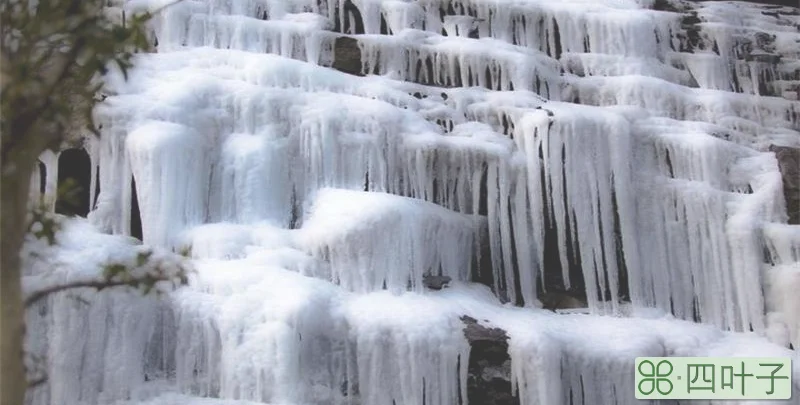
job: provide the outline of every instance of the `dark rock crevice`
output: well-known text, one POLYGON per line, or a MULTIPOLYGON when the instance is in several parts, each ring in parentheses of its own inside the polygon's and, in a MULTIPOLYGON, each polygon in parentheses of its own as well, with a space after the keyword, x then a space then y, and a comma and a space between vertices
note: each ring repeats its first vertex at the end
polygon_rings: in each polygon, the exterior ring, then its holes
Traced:
POLYGON ((142 224, 139 205, 138 200, 136 184, 135 180, 132 176, 131 181, 131 209, 130 226, 131 236, 143 241, 143 235, 142 224))
POLYGON ((467 383, 467 397, 469 404, 490 405, 520 405, 519 397, 512 396, 511 367, 511 361, 508 351, 508 336, 505 330, 498 328, 483 326, 474 318, 465 315, 460 318, 465 325, 464 335, 470 346, 467 383))
POLYGON ((783 189, 788 217, 788 223, 796 225, 800 224, 800 148, 796 148, 772 145, 769 150, 775 153, 783 181, 783 189))

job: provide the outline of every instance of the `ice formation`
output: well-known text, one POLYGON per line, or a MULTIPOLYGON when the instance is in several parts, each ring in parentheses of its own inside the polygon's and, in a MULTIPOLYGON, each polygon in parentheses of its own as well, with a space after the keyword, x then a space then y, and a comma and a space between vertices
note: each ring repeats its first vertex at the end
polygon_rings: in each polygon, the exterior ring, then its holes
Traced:
MULTIPOLYGON (((129 237, 140 220, 142 240, 166 258, 169 250, 188 252, 196 271, 187 287, 147 298, 129 292, 80 290, 57 293, 29 311, 29 347, 40 356, 51 378, 28 397, 31 404, 296 404, 451 405, 467 403, 469 348, 462 315, 508 332, 509 378, 521 405, 633 404, 633 360, 638 356, 794 356, 795 396, 800 395, 800 300, 800 224, 789 224, 780 167, 770 145, 800 148, 800 21, 798 9, 737 2, 538 0, 196 0, 179 2, 132 0, 108 8, 113 13, 160 8, 149 28, 157 52, 139 55, 127 82, 115 76, 103 91, 108 96, 95 112, 103 137, 85 139, 92 164, 89 219, 68 221, 57 245, 27 259, 26 287, 30 292, 61 280, 99 276, 104 262, 131 260, 141 248, 129 237), (540 298, 555 291, 584 298, 589 314, 558 314, 540 309, 540 298), (447 277, 446 288, 435 291, 424 284, 427 276, 447 277)), ((31 182, 33 197, 52 209, 56 198, 58 154, 47 153, 31 182)))
POLYGON ((323 189, 317 193, 315 205, 301 229, 301 241, 314 255, 329 261, 333 281, 349 289, 360 292, 368 292, 386 289, 397 293, 409 289, 423 291, 423 278, 426 274, 444 276, 456 281, 469 281, 473 256, 465 253, 475 249, 486 223, 478 217, 458 214, 436 205, 412 198, 395 196, 390 194, 330 189, 323 189))

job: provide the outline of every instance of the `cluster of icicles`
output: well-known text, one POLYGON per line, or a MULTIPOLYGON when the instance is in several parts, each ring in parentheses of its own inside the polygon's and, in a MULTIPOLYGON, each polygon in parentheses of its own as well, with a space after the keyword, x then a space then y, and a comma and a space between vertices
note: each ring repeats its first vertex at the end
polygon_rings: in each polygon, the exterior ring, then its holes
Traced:
MULTIPOLYGON (((645 1, 352 1, 358 16, 342 1, 292 0, 232 1, 210 0, 179 3, 160 12, 152 28, 160 52, 141 56, 128 82, 111 82, 108 99, 96 111, 104 136, 86 143, 93 167, 90 221, 105 233, 131 234, 131 180, 135 180, 144 243, 179 251, 189 246, 200 270, 192 285, 159 302, 116 294, 87 295, 91 310, 58 296, 45 305, 53 311, 47 351, 55 354, 55 376, 37 403, 94 403, 132 396, 129 381, 166 378, 191 394, 266 402, 452 405, 465 400, 468 350, 458 317, 466 314, 504 328, 511 338, 512 376, 523 404, 632 404, 632 359, 638 355, 736 355, 755 342, 719 331, 755 331, 782 346, 800 347, 800 323, 796 317, 800 231, 787 222, 776 156, 762 151, 771 141, 800 147, 798 102, 762 94, 764 77, 782 78, 781 67, 740 60, 723 13, 713 6, 701 10, 716 22, 702 38, 719 53, 680 53, 680 15, 641 8, 645 1), (630 314, 630 308, 656 308, 682 319, 710 324, 612 317, 554 315, 532 310, 552 273, 565 289, 584 284, 589 310, 596 315, 630 314), (335 59, 336 26, 357 36, 364 77, 324 68, 335 59), (422 286, 427 274, 450 276, 454 287, 432 295, 422 286), (488 270, 493 293, 466 283, 488 270), (92 330, 83 350, 66 350, 88 327, 92 330), (557 248, 555 268, 545 268, 546 245, 557 248), (522 308, 503 307, 495 296, 522 308)), ((799 57, 789 45, 800 36, 773 24, 774 46, 787 58, 799 57)), ((781 93, 784 83, 774 79, 770 92, 781 93)), ((766 30, 766 18, 748 23, 766 30)), ((48 174, 58 161, 49 155, 48 174)))

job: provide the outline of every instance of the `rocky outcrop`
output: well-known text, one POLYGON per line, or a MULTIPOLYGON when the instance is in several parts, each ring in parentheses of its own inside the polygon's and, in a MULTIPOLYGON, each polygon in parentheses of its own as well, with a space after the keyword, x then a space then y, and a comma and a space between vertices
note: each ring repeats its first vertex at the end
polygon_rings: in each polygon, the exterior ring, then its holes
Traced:
MULTIPOLYGON (((776 36, 776 31, 769 31, 766 25, 752 27, 735 35, 728 35, 732 41, 733 59, 728 73, 733 91, 741 93, 756 93, 763 96, 783 97, 795 100, 800 96, 798 85, 800 70, 792 68, 796 62, 796 55, 782 53, 775 45, 782 40, 776 36), (739 78, 751 76, 756 83, 740 83, 739 78)), ((717 0, 701 0, 696 2, 680 0, 655 0, 651 7, 655 10, 681 13, 681 31, 676 33, 675 37, 680 40, 679 53, 703 53, 721 55, 720 44, 711 27, 717 27, 713 10, 717 0)), ((758 0, 749 2, 760 4, 751 9, 777 27, 792 27, 800 31, 793 17, 798 15, 800 3, 796 0, 758 0)), ((691 83, 693 87, 705 87, 691 83)), ((692 77, 692 82, 698 78, 692 77)))
POLYGON ((508 350, 508 335, 503 329, 483 326, 474 318, 462 315, 461 320, 465 323, 464 334, 471 347, 468 366, 467 395, 470 404, 491 405, 520 405, 519 398, 512 395, 511 368, 511 362, 508 350))
POLYGON ((788 217, 789 224, 800 224, 800 148, 796 148, 772 145, 769 150, 775 153, 783 180, 783 187, 788 217))
POLYGON ((361 50, 356 39, 346 36, 341 36, 336 38, 334 45, 334 59, 331 67, 342 72, 355 75, 362 76, 361 50))
MULTIPOLYGON (((791 7, 796 7, 800 6, 800 3, 798 3, 798 0, 748 0, 749 2, 768 5, 784 6, 791 7)), ((722 1, 724 0, 698 0, 701 2, 705 2, 722 1)))
POLYGON ((433 290, 440 290, 447 287, 451 281, 451 277, 447 276, 429 275, 425 275, 423 278, 423 283, 426 288, 433 290))
POLYGON ((587 308, 587 304, 584 299, 586 298, 576 297, 574 292, 560 291, 548 291, 540 295, 539 299, 542 304, 542 308, 553 311, 560 309, 574 309, 587 308))

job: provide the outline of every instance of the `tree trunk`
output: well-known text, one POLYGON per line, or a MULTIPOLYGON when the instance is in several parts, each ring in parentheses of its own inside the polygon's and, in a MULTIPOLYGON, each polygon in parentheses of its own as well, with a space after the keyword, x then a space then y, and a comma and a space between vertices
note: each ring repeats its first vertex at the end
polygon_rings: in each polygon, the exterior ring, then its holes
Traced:
POLYGON ((21 286, 21 268, 20 251, 23 244, 27 226, 26 222, 28 198, 33 165, 36 161, 36 154, 30 153, 15 154, 2 163, 2 179, 0 183, 2 202, 0 220, 0 239, 2 247, 0 259, 0 298, 1 313, 0 320, 0 372, 0 405, 23 405, 26 388, 26 372, 23 358, 24 352, 24 307, 21 286))

